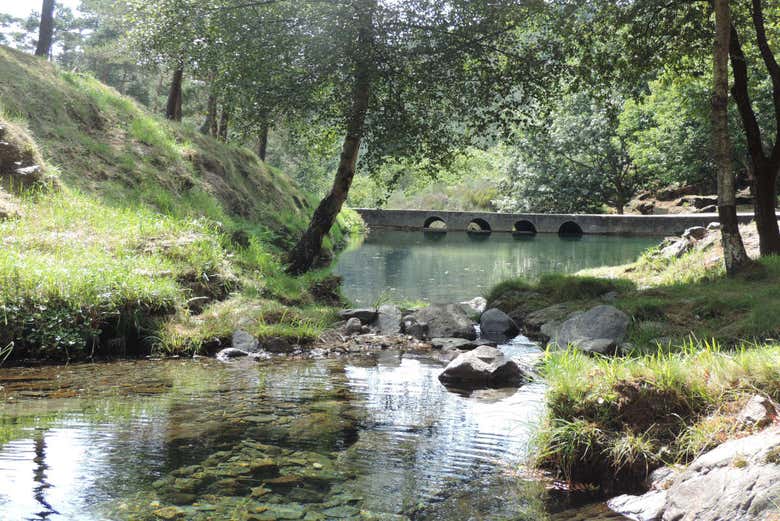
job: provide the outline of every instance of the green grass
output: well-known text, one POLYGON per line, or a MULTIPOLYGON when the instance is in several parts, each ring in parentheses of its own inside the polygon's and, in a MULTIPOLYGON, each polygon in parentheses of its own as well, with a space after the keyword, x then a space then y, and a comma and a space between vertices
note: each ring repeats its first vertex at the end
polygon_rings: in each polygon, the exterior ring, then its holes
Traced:
POLYGON ((539 435, 539 465, 555 470, 567 479, 575 481, 594 481, 608 487, 634 487, 652 470, 662 464, 685 463, 739 430, 731 414, 752 394, 762 393, 776 400, 780 399, 780 345, 745 345, 734 351, 724 351, 714 342, 691 342, 670 353, 662 351, 652 355, 607 358, 590 356, 574 349, 547 352, 542 371, 549 386, 548 395, 549 415, 539 435))
MULTIPOLYGON (((326 269, 294 279, 283 272, 283 256, 307 225, 314 200, 302 193, 289 177, 264 165, 251 151, 201 135, 195 130, 158 118, 90 76, 59 71, 53 65, 0 46, 0 74, 15 81, 0 83, 0 122, 54 179, 50 187, 16 194, 22 217, 0 223, 0 321, 0 346, 11 345, 11 358, 79 359, 96 354, 121 354, 127 352, 144 353, 154 348, 167 353, 202 350, 214 338, 225 338, 244 324, 261 338, 280 338, 290 342, 311 342, 329 322, 340 297, 326 269), (286 313, 270 319, 280 306, 286 313), (242 310, 257 312, 244 317, 242 310)), ((360 217, 348 210, 340 216, 324 246, 335 250, 360 228, 360 217)))

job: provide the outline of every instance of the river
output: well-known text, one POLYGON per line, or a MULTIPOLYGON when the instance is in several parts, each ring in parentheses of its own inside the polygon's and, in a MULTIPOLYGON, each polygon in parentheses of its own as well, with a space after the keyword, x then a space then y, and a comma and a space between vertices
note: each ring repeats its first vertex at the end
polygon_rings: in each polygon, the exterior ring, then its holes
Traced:
MULTIPOLYGON (((279 360, 222 364, 210 359, 135 361, 57 367, 0 369, 0 520, 253 520, 294 519, 317 520, 521 520, 619 519, 598 503, 582 507, 576 498, 550 492, 537 480, 529 479, 523 467, 533 449, 532 435, 544 412, 544 383, 534 383, 515 389, 480 391, 469 395, 449 392, 436 380, 442 365, 428 359, 388 350, 371 357, 299 361, 279 360)), ((362 246, 343 254, 337 267, 350 297, 364 303, 388 294, 406 300, 451 301, 481 295, 490 284, 509 276, 535 277, 546 271, 572 271, 583 267, 630 261, 652 240, 585 238, 574 242, 546 236, 523 242, 496 234, 478 243, 453 233, 432 242, 417 234, 388 233, 369 236, 362 246)), ((511 356, 531 356, 539 348, 521 336, 501 348, 511 356)))

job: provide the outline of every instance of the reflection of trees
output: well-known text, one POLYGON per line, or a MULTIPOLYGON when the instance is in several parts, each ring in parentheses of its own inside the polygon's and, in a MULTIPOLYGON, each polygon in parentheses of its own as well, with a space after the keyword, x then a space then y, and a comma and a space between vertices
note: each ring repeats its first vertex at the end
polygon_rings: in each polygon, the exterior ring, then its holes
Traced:
POLYGON ((42 430, 37 430, 34 441, 34 448, 35 456, 33 460, 35 464, 33 480, 36 484, 33 490, 33 496, 43 509, 36 514, 42 519, 48 519, 49 517, 58 513, 50 504, 46 498, 46 490, 51 486, 47 481, 46 471, 49 469, 46 460, 46 442, 45 437, 46 431, 42 430))

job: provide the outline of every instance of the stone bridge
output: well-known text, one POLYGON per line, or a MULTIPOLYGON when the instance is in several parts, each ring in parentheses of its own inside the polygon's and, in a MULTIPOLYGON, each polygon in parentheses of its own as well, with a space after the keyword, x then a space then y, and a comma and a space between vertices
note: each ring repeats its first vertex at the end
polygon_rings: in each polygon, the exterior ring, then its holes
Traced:
MULTIPOLYGON (((477 233, 506 232, 532 235, 538 233, 555 233, 565 235, 593 234, 616 235, 680 235, 685 229, 695 226, 706 226, 710 223, 718 220, 717 214, 629 215, 559 214, 516 214, 481 212, 407 210, 355 209, 362 217, 369 228, 405 230, 454 231, 472 231, 477 233)), ((746 223, 753 220, 753 214, 739 214, 740 223, 746 223)))

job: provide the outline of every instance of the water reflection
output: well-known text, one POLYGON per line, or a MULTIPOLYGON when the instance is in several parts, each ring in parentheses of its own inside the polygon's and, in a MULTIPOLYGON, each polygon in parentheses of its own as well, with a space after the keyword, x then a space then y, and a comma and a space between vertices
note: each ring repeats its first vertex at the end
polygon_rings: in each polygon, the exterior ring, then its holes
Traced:
POLYGON ((396 231, 375 231, 356 249, 345 252, 340 256, 336 270, 344 279, 344 293, 357 304, 370 305, 383 295, 398 301, 409 300, 423 300, 442 303, 468 299, 484 294, 492 286, 506 279, 520 276, 533 280, 543 273, 555 272, 572 273, 586 268, 622 264, 636 259, 644 250, 658 242, 658 238, 601 236, 562 237, 552 234, 528 236, 499 233, 488 234, 402 232, 396 231))

